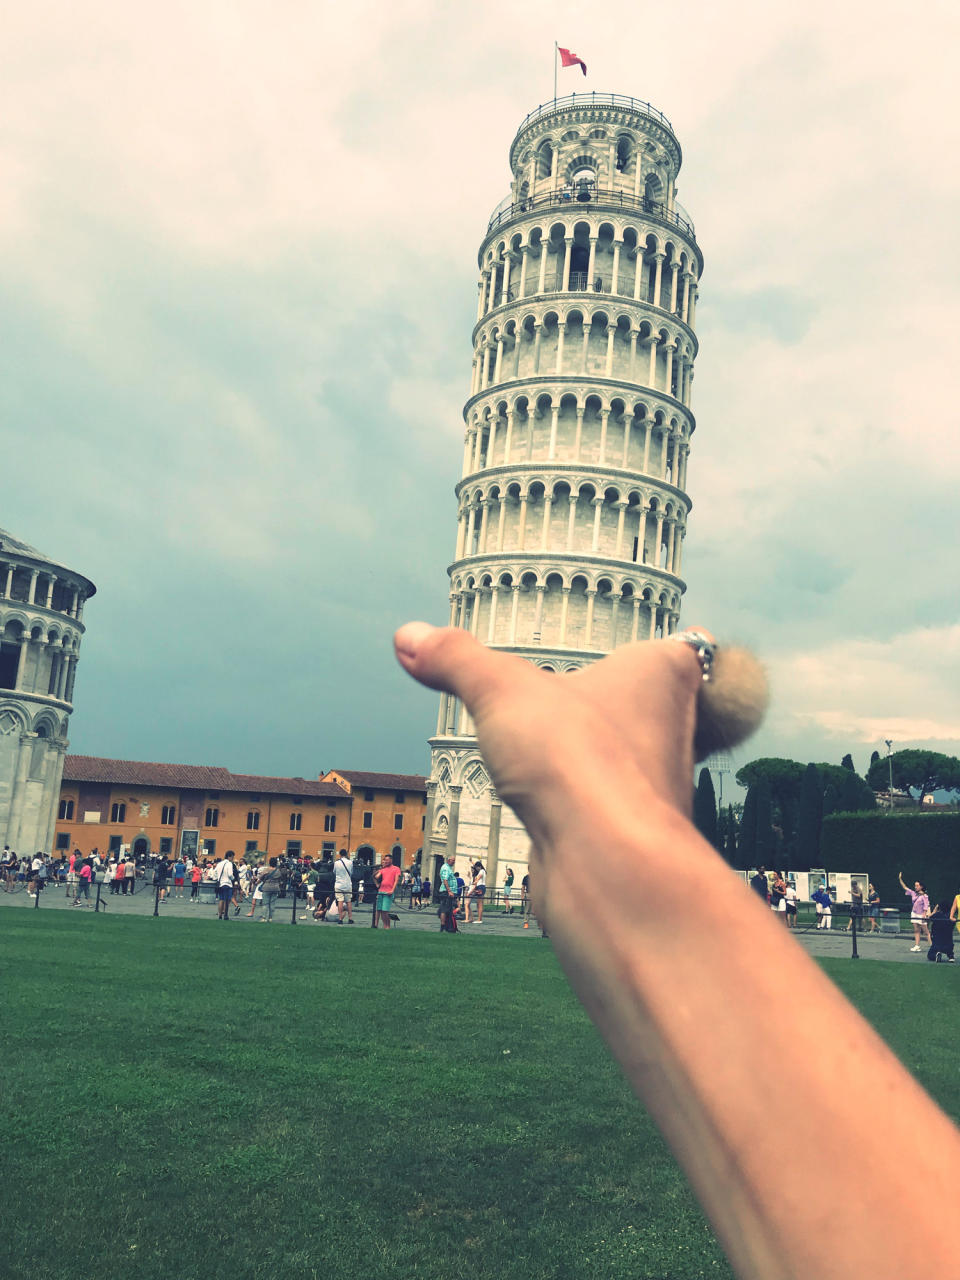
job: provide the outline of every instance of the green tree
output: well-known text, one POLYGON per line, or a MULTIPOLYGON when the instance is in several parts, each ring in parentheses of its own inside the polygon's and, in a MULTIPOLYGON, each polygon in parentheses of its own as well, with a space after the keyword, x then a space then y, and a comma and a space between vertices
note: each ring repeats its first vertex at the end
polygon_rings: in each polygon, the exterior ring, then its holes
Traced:
POLYGON ((867 775, 867 783, 875 792, 887 790, 890 772, 896 789, 918 793, 917 804, 922 805, 926 795, 938 790, 960 792, 960 761, 956 757, 937 752, 920 749, 907 749, 894 753, 886 759, 879 759, 871 765, 867 775))
POLYGON ((851 755, 848 753, 843 756, 841 763, 841 767, 848 770, 853 773, 856 772, 851 755))
POLYGON ((871 768, 880 758, 878 750, 873 750, 871 754, 870 761, 871 768))
POLYGON ((833 813, 839 811, 839 800, 837 787, 831 782, 826 785, 823 796, 822 814, 824 818, 833 813))
POLYGON ((805 769, 799 805, 797 833, 797 857, 798 869, 808 869, 820 865, 820 838, 824 801, 824 786, 822 777, 816 765, 810 762, 805 769))
POLYGON ((693 809, 694 823, 698 830, 713 847, 718 848, 718 833, 716 795, 709 768, 701 768, 694 796, 694 805, 693 809))
POLYGON ((728 806, 726 811, 727 816, 724 853, 726 862, 732 867, 738 867, 737 820, 732 806, 728 806))
POLYGON ((773 827, 773 815, 772 792, 769 781, 765 778, 761 778, 757 786, 756 811, 756 850, 757 864, 770 868, 774 862, 775 841, 773 827))
POLYGON ((738 852, 744 869, 749 869, 758 865, 757 852, 757 794, 758 784, 748 788, 744 802, 740 822, 738 841, 738 852))

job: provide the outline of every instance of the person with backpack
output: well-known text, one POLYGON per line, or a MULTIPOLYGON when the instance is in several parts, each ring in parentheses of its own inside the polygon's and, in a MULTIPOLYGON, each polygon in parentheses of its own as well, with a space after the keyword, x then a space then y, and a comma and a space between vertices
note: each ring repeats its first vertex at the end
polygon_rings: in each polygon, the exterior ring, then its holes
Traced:
POLYGON ((265 913, 259 917, 260 922, 272 922, 275 901, 284 884, 276 857, 270 857, 266 872, 261 867, 261 873, 258 883, 258 889, 261 895, 262 902, 265 913))
POLYGON ((937 962, 955 962, 954 949, 954 923, 947 911, 947 900, 941 900, 936 903, 934 911, 928 918, 927 922, 931 936, 931 944, 927 953, 927 960, 937 962))
POLYGON ((220 861, 216 865, 213 870, 213 880, 217 887, 218 906, 217 919, 229 920, 229 910, 235 889, 239 882, 239 874, 234 859, 235 855, 232 850, 228 850, 220 861))

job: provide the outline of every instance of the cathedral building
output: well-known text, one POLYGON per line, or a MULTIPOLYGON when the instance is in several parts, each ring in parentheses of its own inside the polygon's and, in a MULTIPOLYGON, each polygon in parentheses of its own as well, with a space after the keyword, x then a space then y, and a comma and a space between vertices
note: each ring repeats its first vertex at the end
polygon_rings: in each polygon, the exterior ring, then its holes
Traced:
POLYGON ((89 580, 0 529, 0 843, 27 855, 52 849, 54 834, 80 645, 84 632, 83 605, 97 590, 89 580))

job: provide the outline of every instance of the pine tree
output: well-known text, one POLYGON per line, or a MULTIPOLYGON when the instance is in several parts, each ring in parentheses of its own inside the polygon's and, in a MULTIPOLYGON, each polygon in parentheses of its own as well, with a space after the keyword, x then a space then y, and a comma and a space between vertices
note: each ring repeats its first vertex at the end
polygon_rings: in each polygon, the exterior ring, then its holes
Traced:
POLYGON ((711 774, 709 768, 701 768, 694 797, 694 823, 698 830, 713 847, 718 848, 718 831, 716 798, 711 774))
POLYGON ((851 755, 848 753, 843 756, 841 763, 841 767, 846 769, 854 773, 856 772, 851 755))
POLYGON ((823 800, 824 792, 822 778, 815 764, 809 763, 806 768, 803 779, 799 807, 797 845, 797 865, 799 870, 806 870, 819 865, 820 853, 820 836, 823 811, 823 800))

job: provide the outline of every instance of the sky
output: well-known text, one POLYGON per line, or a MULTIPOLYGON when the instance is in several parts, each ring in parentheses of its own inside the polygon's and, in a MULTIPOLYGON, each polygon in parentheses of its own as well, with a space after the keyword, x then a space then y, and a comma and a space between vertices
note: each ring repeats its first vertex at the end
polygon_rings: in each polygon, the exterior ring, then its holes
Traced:
POLYGON ((391 630, 411 616, 445 622, 476 299, 477 253, 490 212, 509 190, 508 147, 525 114, 553 95, 553 41, 574 49, 589 65, 560 72, 560 92, 611 91, 650 101, 671 120, 684 152, 677 197, 693 217, 706 262, 697 313, 698 340, 683 619, 753 648, 768 666, 774 698, 767 722, 734 763, 767 754, 837 762, 849 750, 861 772, 883 740, 960 754, 958 567, 958 264, 960 116, 955 63, 960 13, 955 3, 698 4, 649 10, 632 4, 488 3, 199 0, 155 6, 37 0, 5 14, 0 88, 0 526, 95 581, 78 671, 70 750, 83 754, 224 765, 233 771, 310 777, 333 767, 426 772, 437 699, 405 678, 392 659, 391 630))

